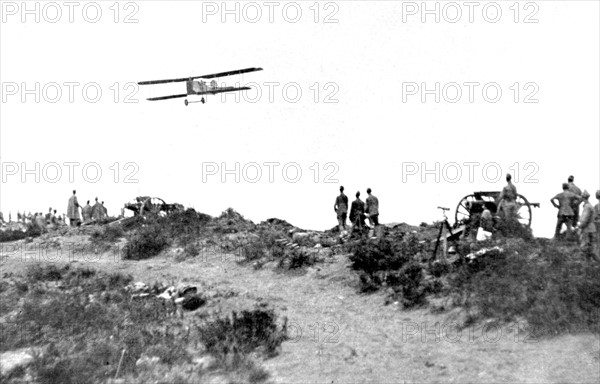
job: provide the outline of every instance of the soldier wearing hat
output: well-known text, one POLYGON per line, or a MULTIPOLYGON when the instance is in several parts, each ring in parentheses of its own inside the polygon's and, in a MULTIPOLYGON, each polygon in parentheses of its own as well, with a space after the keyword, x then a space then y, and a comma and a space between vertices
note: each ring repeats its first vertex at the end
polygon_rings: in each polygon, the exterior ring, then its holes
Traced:
POLYGON ((593 249, 596 242, 595 238, 596 236, 596 229, 594 215, 594 209, 589 201, 590 194, 586 190, 582 193, 583 205, 581 217, 579 224, 580 234, 580 246, 583 253, 588 259, 597 259, 593 249))
POLYGON ((574 213, 572 208, 575 204, 575 202, 579 203, 580 199, 577 195, 569 191, 569 187, 567 183, 563 183, 562 186, 563 191, 552 198, 550 201, 553 206, 559 209, 557 217, 557 221, 554 238, 558 240, 563 223, 567 225, 567 236, 570 236, 572 230, 572 226, 574 213), (558 204, 554 201, 558 201, 558 204))
MULTIPOLYGON (((572 202, 573 218, 573 227, 577 227, 579 219, 579 205, 581 202, 581 200, 577 200, 572 202)), ((573 193, 579 197, 581 197, 582 193, 581 189, 574 184, 574 177, 575 176, 571 175, 568 178, 568 190, 573 193)))
POLYGON ((344 187, 340 185, 340 195, 338 195, 335 201, 334 207, 334 211, 336 212, 338 221, 339 231, 341 234, 346 228, 346 223, 348 208, 348 197, 344 193, 344 187))

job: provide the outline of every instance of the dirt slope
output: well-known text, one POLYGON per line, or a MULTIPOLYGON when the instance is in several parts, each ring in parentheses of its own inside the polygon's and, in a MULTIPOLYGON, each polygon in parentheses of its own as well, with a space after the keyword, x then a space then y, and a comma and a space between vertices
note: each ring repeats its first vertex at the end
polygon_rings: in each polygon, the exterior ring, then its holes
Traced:
MULTIPOLYGON (((360 295, 356 290, 357 277, 348 267, 347 256, 335 255, 327 262, 308 269, 305 274, 276 273, 267 265, 259 271, 237 263, 232 255, 217 254, 213 252, 181 263, 175 262, 169 254, 143 261, 117 261, 110 252, 91 262, 75 256, 76 264, 132 274, 136 280, 147 282, 158 281, 188 282, 197 285, 204 291, 232 291, 232 297, 221 301, 215 310, 225 313, 251 307, 258 302, 266 302, 281 316, 287 316, 291 340, 284 342, 280 355, 264 362, 274 383, 333 383, 470 382, 487 383, 510 382, 545 383, 595 383, 600 382, 600 341, 597 335, 587 333, 533 341, 522 331, 516 334, 516 325, 499 328, 478 326, 462 330, 460 334, 452 326, 451 313, 432 313, 430 309, 402 310, 395 305, 384 306, 384 294, 360 295)), ((37 261, 24 261, 17 252, 3 259, 2 273, 22 271, 28 263, 37 261)), ((86 242, 86 235, 60 240, 86 242)), ((64 255, 57 263, 72 262, 64 255)))

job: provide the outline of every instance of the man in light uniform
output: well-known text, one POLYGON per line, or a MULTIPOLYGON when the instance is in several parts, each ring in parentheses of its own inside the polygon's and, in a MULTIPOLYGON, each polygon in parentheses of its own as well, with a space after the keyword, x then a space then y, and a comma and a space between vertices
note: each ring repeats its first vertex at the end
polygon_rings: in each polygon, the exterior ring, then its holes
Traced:
POLYGON ((375 227, 379 225, 378 216, 379 218, 379 205, 378 198, 371 194, 371 188, 367 189, 368 196, 366 200, 366 211, 368 215, 369 221, 372 227, 375 227))
POLYGON ((95 201, 95 203, 92 208, 92 217, 93 221, 97 223, 102 219, 103 215, 103 208, 99 201, 98 203, 98 199, 96 196, 95 201))
POLYGON ((517 191, 516 187, 512 182, 512 175, 507 173, 506 177, 507 185, 503 189, 498 199, 498 213, 501 209, 504 214, 504 218, 510 220, 516 218, 517 213, 518 209, 516 201, 517 195, 517 191))
POLYGON ((574 201, 579 201, 580 198, 572 192, 568 191, 569 187, 567 183, 563 183, 562 187, 563 191, 555 196, 550 200, 553 206, 559 209, 557 217, 557 221, 554 238, 558 240, 563 222, 567 227, 567 237, 571 234, 572 230, 573 216, 574 215, 572 207, 575 204, 574 201), (558 204, 553 201, 558 200, 558 204))
POLYGON ((86 224, 90 222, 91 221, 92 213, 92 208, 90 204, 90 203, 89 199, 86 204, 87 205, 82 208, 82 215, 84 224, 86 224))
POLYGON ((67 217, 69 218, 71 227, 72 226, 76 226, 80 219, 79 210, 79 206, 76 195, 76 191, 74 190, 73 189, 73 194, 70 198, 68 204, 67 213, 67 217))
POLYGON ((594 208, 588 200, 590 196, 588 192, 584 191, 582 194, 583 204, 581 217, 581 221, 579 222, 580 238, 580 247, 583 254, 589 259, 594 259, 598 260, 597 256, 594 253, 594 247, 596 232, 594 208))

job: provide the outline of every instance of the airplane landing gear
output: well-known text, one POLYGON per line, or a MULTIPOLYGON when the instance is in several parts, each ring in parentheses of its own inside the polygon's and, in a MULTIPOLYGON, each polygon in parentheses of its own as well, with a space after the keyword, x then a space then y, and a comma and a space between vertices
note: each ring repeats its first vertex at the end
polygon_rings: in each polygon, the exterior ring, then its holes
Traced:
POLYGON ((187 99, 185 99, 184 102, 185 106, 188 106, 189 103, 187 99))
POLYGON ((205 104, 206 101, 205 100, 203 96, 201 99, 201 103, 204 104, 205 104))

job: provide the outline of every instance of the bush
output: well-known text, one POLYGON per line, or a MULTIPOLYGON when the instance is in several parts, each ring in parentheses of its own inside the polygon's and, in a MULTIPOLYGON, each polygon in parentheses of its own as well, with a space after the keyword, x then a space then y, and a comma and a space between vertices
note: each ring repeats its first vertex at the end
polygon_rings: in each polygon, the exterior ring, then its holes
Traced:
POLYGON ((266 255, 266 250, 264 244, 259 240, 251 240, 250 242, 242 246, 241 245, 241 250, 243 257, 244 261, 248 262, 260 260, 266 255))
POLYGON ((161 226, 157 224, 152 224, 141 228, 132 235, 124 248, 123 259, 138 260, 150 258, 157 255, 170 245, 170 241, 164 234, 161 226))
POLYGON ((438 278, 445 274, 446 274, 451 271, 451 266, 450 264, 445 262, 436 261, 431 264, 431 266, 429 269, 430 272, 433 276, 438 278))
POLYGON ((23 239, 30 237, 37 237, 41 236, 42 232, 40 228, 33 225, 29 225, 24 233, 22 230, 10 230, 0 231, 0 243, 5 242, 15 241, 23 239))
POLYGON ((516 220, 508 220, 498 220, 500 221, 496 224, 497 232, 506 237, 520 238, 531 242, 534 238, 532 233, 531 228, 523 225, 516 220))
POLYGON ((211 217, 205 214, 196 212, 194 209, 190 208, 184 211, 178 211, 171 213, 166 216, 157 218, 156 223, 162 228, 164 233, 168 238, 175 239, 182 245, 187 245, 191 242, 194 242, 199 235, 205 230, 207 223, 211 221, 211 217))
POLYGON ((283 331, 278 329, 276 322, 276 316, 272 310, 267 310, 258 309, 251 311, 243 311, 240 316, 234 311, 231 317, 219 318, 203 326, 199 329, 200 337, 208 352, 219 358, 223 358, 229 354, 249 354, 259 347, 263 347, 268 356, 273 355, 281 343, 288 337, 283 331))
POLYGON ((422 285, 423 275, 422 267, 417 261, 422 254, 423 248, 416 236, 411 235, 406 236, 402 235, 393 242, 385 238, 380 239, 374 242, 367 240, 359 241, 353 248, 353 252, 350 258, 352 269, 359 271, 360 287, 360 292, 372 292, 378 290, 385 282, 392 292, 388 300, 401 300, 405 307, 410 307, 424 303, 427 291, 426 286, 422 285))
POLYGON ((360 242, 356 245, 350 258, 351 264, 351 268, 372 275, 378 272, 390 270, 396 270, 400 268, 410 259, 410 255, 394 248, 393 243, 386 239, 380 239, 374 242, 365 240, 360 242))
POLYGON ((425 303, 426 288, 422 283, 423 279, 423 270, 420 264, 414 262, 410 262, 401 268, 399 271, 390 273, 387 277, 387 284, 393 289, 395 293, 402 301, 404 307, 408 308, 425 303))
POLYGON ((296 269, 304 267, 313 265, 316 263, 316 259, 313 255, 308 252, 304 251, 301 249, 292 250, 289 256, 289 263, 288 265, 289 269, 296 269))
POLYGON ((107 225, 99 229, 95 230, 90 237, 90 241, 94 244, 98 244, 107 243, 111 244, 116 242, 121 238, 125 236, 124 230, 119 226, 113 225, 114 226, 107 225))
POLYGON ((600 305, 600 267, 596 262, 585 265, 575 258, 571 250, 567 249, 542 247, 538 257, 526 257, 531 254, 532 243, 506 243, 503 251, 495 251, 479 257, 475 262, 460 266, 455 274, 448 276, 449 288, 456 304, 476 311, 471 314, 473 320, 493 318, 503 321, 512 321, 518 318, 525 318, 536 335, 585 330, 599 332, 600 316, 597 309, 600 305))

